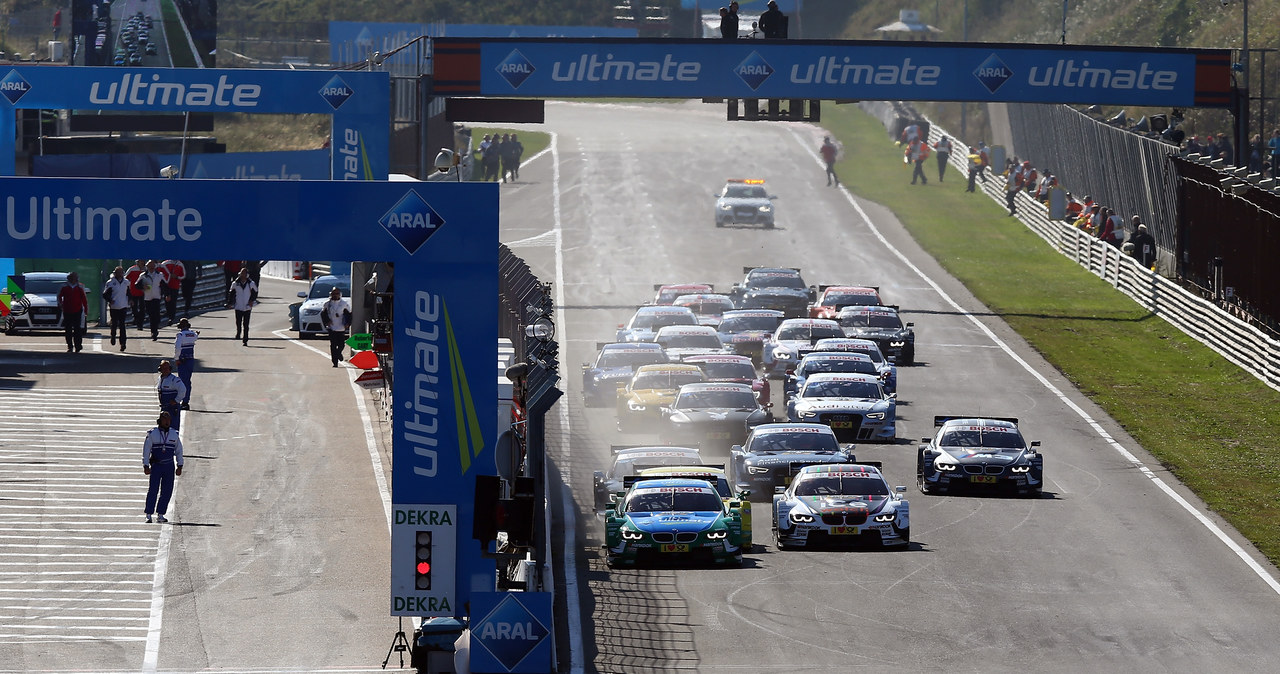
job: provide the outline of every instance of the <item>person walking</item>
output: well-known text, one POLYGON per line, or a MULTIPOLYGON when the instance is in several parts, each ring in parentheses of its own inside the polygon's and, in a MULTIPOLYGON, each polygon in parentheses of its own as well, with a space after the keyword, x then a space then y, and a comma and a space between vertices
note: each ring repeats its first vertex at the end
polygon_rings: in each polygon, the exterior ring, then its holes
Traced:
POLYGON ((943 181, 946 166, 953 149, 952 141, 947 136, 942 136, 933 147, 936 152, 939 178, 939 182, 943 181))
POLYGON ((184 385, 185 389, 180 406, 180 410, 189 410, 189 402, 192 386, 192 376, 195 364, 195 346, 199 333, 191 329, 189 320, 184 317, 178 320, 178 331, 175 338, 175 363, 177 367, 177 373, 184 385))
POLYGON ((125 272, 125 278, 129 284, 129 307, 135 327, 138 331, 142 331, 144 324, 145 310, 144 293, 141 287, 137 285, 138 279, 146 270, 143 260, 139 259, 125 272))
POLYGON ((146 522, 151 523, 154 512, 157 522, 164 523, 168 521, 165 516, 172 494, 176 476, 181 476, 184 462, 182 444, 177 427, 172 427, 172 420, 169 412, 162 411, 157 418, 157 426, 147 432, 142 451, 143 473, 150 477, 145 503, 146 522))
POLYGON ((165 278, 165 286, 163 296, 167 320, 166 325, 173 325, 177 319, 177 303, 183 281, 186 275, 186 270, 181 260, 167 259, 158 267, 165 278))
POLYGON ((494 133, 494 137, 488 149, 483 156, 484 174, 486 181, 496 181, 499 177, 501 159, 505 150, 500 136, 494 133))
POLYGON ((61 313, 67 348, 67 352, 80 352, 82 348, 83 330, 81 325, 88 307, 86 287, 79 283, 79 277, 77 272, 70 272, 67 276, 66 282, 59 290, 57 297, 57 305, 61 313))
POLYGON ((328 333, 331 355, 331 360, 335 369, 341 365, 343 350, 347 336, 347 330, 351 324, 351 306, 342 296, 339 287, 333 287, 330 292, 329 300, 324 304, 321 313, 321 320, 328 333))
POLYGON ((224 277, 224 285, 227 289, 225 302, 229 305, 231 301, 230 287, 234 282, 243 266, 242 262, 238 260, 225 260, 217 262, 218 266, 222 269, 224 277))
POLYGON ((155 260, 148 260, 146 269, 139 277, 135 285, 143 291, 143 301, 150 325, 152 341, 157 341, 159 332, 161 317, 161 304, 163 296, 165 281, 163 274, 157 268, 155 260))
POLYGON ((786 28, 787 20, 785 16, 778 7, 776 0, 770 0, 767 4, 767 10, 763 12, 758 21, 758 27, 766 39, 782 39, 786 38, 786 28))
POLYGON ((227 305, 235 310, 236 332, 235 339, 242 339, 242 344, 246 347, 249 337, 249 327, 252 308, 256 302, 258 293, 258 286, 250 279, 247 268, 241 268, 238 277, 231 285, 229 291, 230 301, 227 305))
POLYGON ((180 261, 185 270, 185 275, 182 279, 181 284, 181 290, 184 303, 184 307, 183 314, 189 316, 191 312, 194 291, 197 283, 200 268, 198 261, 192 260, 180 261))
POLYGON ((820 148, 820 153, 824 162, 827 180, 827 186, 832 186, 834 180, 834 186, 839 187, 840 184, 839 179, 834 169, 834 164, 837 160, 839 153, 839 148, 828 136, 824 136, 822 145, 820 148))
POLYGON ((1129 243, 1133 244, 1133 256, 1145 269, 1151 269, 1156 262, 1156 246, 1153 236, 1149 233, 1146 225, 1141 223, 1139 218, 1136 214, 1133 218, 1136 225, 1136 231, 1130 238, 1129 243))
POLYGON ((981 161, 976 148, 970 147, 967 158, 968 162, 967 167, 967 181, 966 192, 972 193, 975 192, 976 183, 976 179, 981 161))
POLYGON ((172 363, 168 360, 161 360, 157 370, 159 374, 156 386, 159 405, 162 413, 170 414, 173 430, 178 431, 180 426, 181 401, 186 395, 186 386, 178 376, 173 373, 172 363))
POLYGON ((130 304, 130 293, 132 289, 132 285, 124 275, 124 267, 116 266, 112 274, 105 283, 103 287, 103 295, 108 307, 110 322, 110 343, 114 346, 117 342, 117 329, 119 333, 120 350, 124 351, 126 347, 127 335, 126 331, 127 315, 130 304))
POLYGON ((912 185, 916 184, 918 178, 922 185, 927 185, 927 177, 924 172, 923 165, 928 158, 930 150, 927 142, 921 139, 911 141, 908 145, 905 155, 914 165, 912 177, 912 185))
POLYGON ((504 148, 503 167, 502 167, 504 182, 509 174, 511 182, 514 182, 518 177, 520 161, 524 150, 523 146, 518 140, 517 134, 512 133, 503 146, 504 148))

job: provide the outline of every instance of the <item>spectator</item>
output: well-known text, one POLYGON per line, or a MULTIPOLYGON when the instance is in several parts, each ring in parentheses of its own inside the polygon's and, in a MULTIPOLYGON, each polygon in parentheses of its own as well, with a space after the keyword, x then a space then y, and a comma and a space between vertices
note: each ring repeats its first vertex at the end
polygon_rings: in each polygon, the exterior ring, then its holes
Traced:
MULTIPOLYGON (((515 160, 513 156, 514 150, 514 145, 509 134, 503 134, 502 155, 499 159, 501 166, 500 170, 501 178, 501 182, 508 183, 508 177, 512 172, 512 166, 515 160)), ((511 177, 511 181, 514 182, 514 177, 511 177)))
POLYGON ((1108 218, 1111 220, 1114 242, 1117 247, 1121 246, 1126 239, 1128 233, 1125 227, 1125 223, 1121 215, 1108 208, 1109 212, 1108 218))
POLYGON ((175 337, 175 361, 178 375, 186 388, 182 398, 180 408, 188 411, 192 385, 192 378, 195 362, 194 348, 199 335, 197 331, 191 330, 189 320, 185 316, 178 321, 178 331, 175 337))
POLYGON ((1114 213, 1110 208, 1102 210, 1103 216, 1100 226, 1099 238, 1105 242, 1117 248, 1121 245, 1118 234, 1115 229, 1115 221, 1112 217, 1114 213))
POLYGON ((184 261, 180 261, 185 270, 185 274, 181 282, 181 290, 184 303, 184 315, 190 315, 194 291, 198 279, 200 268, 199 262, 194 260, 188 260, 184 261))
POLYGON ((1235 158, 1233 146, 1224 132, 1217 135, 1217 152, 1216 156, 1222 158, 1225 164, 1229 166, 1235 165, 1235 158))
POLYGON ((918 124, 910 124, 904 128, 901 134, 899 144, 909 144, 920 137, 920 128, 918 124))
POLYGON ((261 268, 263 263, 261 260, 248 260, 244 262, 244 267, 247 269, 249 278, 255 285, 260 285, 261 268))
POLYGON ((67 348, 67 352, 78 352, 82 351, 83 330, 81 326, 88 306, 86 289, 79 281, 78 272, 71 272, 67 274, 66 282, 59 290, 57 297, 57 305, 61 314, 67 348))
POLYGON ((967 183, 966 192, 975 192, 975 184, 981 163, 981 159, 976 147, 969 147, 967 171, 967 183))
POLYGON ((730 14, 727 7, 721 7, 719 11, 720 15, 720 26, 721 38, 725 40, 733 40, 737 39, 737 19, 730 14))
POLYGON ((243 265, 240 260, 224 260, 217 263, 223 272, 224 278, 224 285, 227 289, 226 303, 230 304, 231 300, 230 287, 238 275, 243 265))
POLYGON ((53 38, 55 41, 59 39, 62 25, 62 9, 60 8, 56 10, 52 20, 53 38))
POLYGON ((1263 156, 1265 152, 1262 140, 1261 134, 1254 134, 1250 140, 1248 162, 1247 164, 1249 173, 1263 173, 1263 156))
POLYGON ((834 180, 834 186, 839 187, 839 179, 834 169, 834 164, 837 160, 839 155, 839 148, 828 136, 824 136, 823 143, 819 150, 825 165, 827 180, 827 186, 832 186, 834 180))
POLYGON ((987 182, 986 170, 990 165, 990 153, 988 148, 984 141, 980 141, 978 147, 978 153, 980 161, 978 172, 978 176, 984 184, 987 182))
POLYGON ((1128 242, 1134 246, 1133 257, 1145 268, 1153 270, 1156 258, 1156 249, 1154 239, 1149 233, 1146 225, 1139 222, 1135 214, 1136 230, 1128 242))
POLYGON ((483 136, 478 148, 478 156, 480 171, 480 180, 488 180, 486 173, 487 170, 486 161, 489 151, 492 146, 491 136, 487 134, 483 136))
POLYGON ((785 16, 779 9, 776 0, 770 0, 767 4, 768 9, 762 14, 758 22, 758 27, 766 39, 782 39, 786 37, 786 25, 787 21, 785 16))
POLYGON ((342 354, 347 336, 347 331, 350 326, 352 317, 350 304, 342 297, 340 289, 335 287, 331 290, 329 300, 323 305, 320 318, 328 334, 330 345, 332 363, 335 368, 339 367, 342 360, 342 354))
POLYGON ((247 346, 249 335, 249 327, 252 309, 257 300, 258 286, 249 277, 247 269, 241 268, 236 280, 231 284, 229 291, 230 300, 228 306, 235 310, 236 332, 235 339, 241 339, 243 345, 247 346))
POLYGON ((939 179, 939 183, 943 182, 946 166, 953 149, 952 141, 947 136, 942 136, 933 147, 936 152, 939 179))
POLYGON ((728 12, 731 18, 734 29, 733 35, 737 37, 741 28, 741 24, 739 10, 739 4, 736 0, 732 0, 728 7, 728 12))
POLYGON ((504 151, 501 138, 495 133, 488 150, 484 155, 483 161, 485 181, 497 181, 501 158, 504 151))
POLYGON ((179 434, 172 426, 171 414, 162 411, 157 418, 157 426, 149 431, 145 439, 142 455, 144 475, 150 476, 145 505, 146 523, 152 523, 152 514, 156 513, 158 522, 163 523, 168 521, 165 516, 174 486, 174 476, 182 473, 183 461, 183 450, 179 434))
POLYGON ((126 330, 127 314, 130 303, 130 293, 132 289, 132 285, 126 277, 122 266, 116 266, 112 274, 105 283, 103 287, 103 296, 108 308, 110 320, 110 342, 112 346, 116 344, 118 329, 121 351, 125 350, 127 338, 126 330))
POLYGON ((916 184, 917 178, 920 180, 920 184, 927 185, 927 177, 924 172, 923 165, 929 156, 930 150, 929 146, 926 141, 918 139, 910 142, 905 151, 905 155, 914 165, 912 177, 912 185, 916 184))
POLYGON ((1267 142, 1267 146, 1270 150, 1271 168, 1272 179, 1280 179, 1280 127, 1273 130, 1272 136, 1267 142))

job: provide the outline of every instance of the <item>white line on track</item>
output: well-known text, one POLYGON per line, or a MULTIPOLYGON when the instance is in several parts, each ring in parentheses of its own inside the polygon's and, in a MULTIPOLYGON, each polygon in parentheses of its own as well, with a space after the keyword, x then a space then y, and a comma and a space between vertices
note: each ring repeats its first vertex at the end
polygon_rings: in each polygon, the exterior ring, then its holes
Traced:
MULTIPOLYGON (((871 232, 887 249, 926 283, 940 298, 972 323, 1012 359, 1083 420, 1110 446, 1126 460, 1130 462, 1176 503, 1181 506, 1233 552, 1275 592, 1280 595, 1280 582, 1265 568, 1202 512, 1175 491, 1133 454, 1116 441, 1100 424, 1037 371, 974 315, 962 307, 936 283, 887 240, 847 189, 842 183, 838 189, 853 207, 871 232)), ((818 166, 823 166, 820 158, 807 141, 794 130, 789 128, 789 132, 799 145, 804 149, 818 166)))

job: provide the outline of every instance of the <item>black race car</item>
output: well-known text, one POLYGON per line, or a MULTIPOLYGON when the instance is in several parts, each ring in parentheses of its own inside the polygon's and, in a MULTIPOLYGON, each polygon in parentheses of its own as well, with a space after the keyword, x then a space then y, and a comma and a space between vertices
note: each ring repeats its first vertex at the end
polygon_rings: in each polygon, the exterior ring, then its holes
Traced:
POLYGON ((852 445, 841 445, 830 427, 822 424, 806 423, 772 423, 756 426, 742 445, 736 445, 730 450, 729 480, 736 490, 749 490, 753 500, 771 501, 776 488, 787 486, 795 474, 805 466, 836 463, 855 463, 856 459, 852 451, 852 445))
POLYGON ((960 488, 1001 489, 1035 497, 1041 495, 1043 484, 1043 457, 1038 450, 1039 440, 1027 443, 1019 431, 1017 418, 934 416, 936 431, 932 438, 924 438, 918 449, 917 478, 921 493, 942 492, 960 488))
POLYGON ((876 342, 884 356, 900 365, 913 363, 915 355, 915 335, 912 322, 902 323, 897 306, 848 306, 840 311, 836 318, 846 337, 870 340, 876 342))
POLYGON ((634 374, 635 369, 643 365, 667 363, 667 356, 661 345, 650 342, 633 342, 629 343, 598 343, 599 353, 594 363, 584 363, 582 367, 583 384, 582 391, 585 407, 612 407, 616 401, 618 385, 628 383, 634 374))
POLYGON ((747 383, 705 382, 683 385, 670 407, 662 409, 666 425, 662 435, 665 442, 698 447, 703 450, 715 449, 723 453, 729 446, 742 443, 751 429, 772 419, 768 408, 757 399, 751 385, 747 383))
POLYGON ((738 309, 770 309, 782 311, 787 318, 806 317, 809 305, 816 298, 817 290, 816 286, 806 286, 798 268, 763 267, 744 267, 745 280, 732 286, 729 295, 738 309))

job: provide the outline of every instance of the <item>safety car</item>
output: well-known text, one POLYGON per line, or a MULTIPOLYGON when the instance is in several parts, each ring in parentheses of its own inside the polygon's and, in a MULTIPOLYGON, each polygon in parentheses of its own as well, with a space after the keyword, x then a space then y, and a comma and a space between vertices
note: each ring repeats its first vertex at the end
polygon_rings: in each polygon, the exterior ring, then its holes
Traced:
POLYGON ((784 401, 788 402, 798 389, 802 387, 808 376, 821 372, 869 374, 882 377, 880 370, 866 353, 844 352, 813 352, 804 356, 794 368, 787 371, 784 381, 784 401))
POLYGON ((662 421, 662 408, 670 405, 682 385, 705 381, 705 377, 697 365, 669 364, 662 365, 647 365, 639 367, 631 380, 619 390, 616 404, 618 429, 623 432, 633 432, 648 429, 658 430, 662 421))
POLYGON ((647 469, 668 466, 678 466, 689 467, 701 465, 702 459, 698 448, 658 445, 615 445, 610 448, 614 460, 607 471, 594 471, 593 478, 594 508, 597 513, 608 505, 610 496, 625 489, 625 480, 647 469))
POLYGON ((803 356, 816 350, 816 344, 824 339, 843 337, 843 333, 836 321, 825 319, 796 318, 784 320, 771 337, 763 346, 761 367, 769 377, 782 378, 788 369, 792 369, 803 356))
POLYGON ((349 302, 351 298, 351 277, 344 275, 323 275, 315 278, 307 291, 299 291, 297 296, 304 299, 298 310, 298 339, 327 335, 328 331, 323 324, 321 316, 324 306, 330 299, 331 290, 336 287, 340 290, 341 297, 349 302))
POLYGON ((719 325, 725 312, 734 310, 734 303, 727 295, 711 293, 697 293, 677 297, 673 302, 673 306, 684 306, 690 308, 696 315, 700 325, 706 325, 714 327, 719 325))
POLYGON ((634 342, 630 343, 606 343, 598 345, 599 352, 594 362, 582 364, 582 393, 585 407, 605 407, 614 404, 617 394, 618 384, 628 382, 638 367, 651 364, 662 364, 668 362, 666 354, 659 344, 648 342, 634 342))
POLYGON ((910 541, 909 503, 902 495, 907 487, 898 485, 891 490, 877 462, 858 464, 838 464, 806 467, 797 474, 789 487, 774 496, 772 513, 774 540, 777 548, 782 549, 821 545, 866 543, 887 546, 908 546, 910 541))
POLYGON ((836 318, 847 337, 872 340, 876 342, 884 355, 897 364, 913 364, 915 355, 915 335, 912 322, 903 323, 899 314, 897 306, 849 306, 841 310, 836 318))
POLYGON ((681 325, 694 326, 698 325, 697 317, 688 307, 678 307, 662 305, 655 306, 647 305, 638 308, 626 324, 619 324, 615 342, 652 342, 659 328, 671 325, 681 325))
POLYGON ((804 384, 787 403, 787 416, 790 421, 825 424, 831 427, 840 442, 870 441, 893 441, 896 436, 896 395, 885 393, 878 376, 871 374, 816 373, 809 376, 804 384))
POLYGON ((695 446, 705 450, 717 449, 724 453, 731 445, 743 443, 750 429, 771 420, 768 409, 773 403, 760 403, 749 384, 704 382, 681 385, 673 403, 661 411, 667 423, 660 436, 668 443, 695 446))
POLYGON ((733 285, 729 294, 738 309, 770 309, 782 311, 787 317, 806 317, 809 303, 815 299, 817 290, 816 286, 806 286, 798 268, 764 267, 744 267, 744 281, 733 285))
POLYGON ((898 367, 887 359, 874 341, 862 339, 838 337, 818 340, 811 352, 827 351, 834 352, 850 352, 867 354, 876 365, 881 374, 881 379, 886 391, 893 393, 897 393, 898 367))
POLYGON ((743 552, 742 517, 743 504, 738 501, 724 502, 713 484, 706 480, 686 478, 669 478, 636 482, 606 509, 604 517, 605 541, 603 545, 606 564, 611 567, 629 566, 660 561, 705 561, 720 565, 741 565, 743 552))
POLYGON ((732 501, 742 502, 741 513, 742 547, 744 551, 749 552, 753 549, 752 518, 752 510, 746 502, 748 494, 744 491, 735 492, 729 484, 723 464, 712 465, 663 466, 639 470, 631 481, 668 478, 689 478, 706 480, 714 485, 718 494, 727 505, 732 501))
POLYGON ((852 445, 842 445, 830 427, 814 423, 772 423, 758 425, 751 431, 743 444, 730 449, 729 480, 736 489, 750 491, 753 500, 769 501, 776 487, 788 485, 795 473, 805 466, 832 463, 850 463, 856 461, 852 445))
MULTIPOLYGON (((68 272, 56 271, 46 272, 25 272, 18 280, 24 293, 19 301, 14 302, 14 310, 4 318, 7 333, 22 330, 63 330, 63 316, 57 300, 60 290, 67 282, 68 272)), ((81 328, 85 329, 87 310, 81 313, 81 328)), ((86 290, 86 294, 91 296, 91 291, 86 290)))
POLYGON ((1043 457, 1039 450, 1040 441, 1026 442, 1019 429, 1017 418, 989 417, 934 416, 935 434, 930 438, 923 438, 918 450, 917 477, 920 490, 924 493, 949 491, 961 487, 988 488, 1011 491, 1035 497, 1043 492, 1043 457))
POLYGON ((687 356, 703 354, 716 354, 724 352, 723 346, 714 327, 702 325, 694 326, 672 325, 659 328, 653 340, 663 348, 670 362, 680 362, 687 356))
POLYGON ((818 296, 815 302, 808 307, 808 315, 813 318, 825 318, 834 319, 840 310, 848 306, 882 305, 878 286, 846 285, 818 285, 818 296))
POLYGON ((671 305, 677 297, 688 294, 715 293, 713 284, 699 283, 681 283, 679 284, 655 284, 653 287, 656 292, 654 299, 648 303, 652 305, 671 305))
POLYGON ((716 198, 715 207, 715 227, 739 223, 760 224, 768 230, 775 226, 775 216, 773 200, 777 199, 776 195, 769 195, 765 187, 765 179, 729 179, 719 193, 713 194, 716 198))
POLYGON ((762 345, 770 337, 784 318, 784 313, 774 310, 748 309, 739 309, 723 313, 717 331, 727 351, 750 357, 755 363, 759 363, 762 357, 762 345))
POLYGON ((750 385, 760 403, 770 403, 771 395, 769 380, 758 373, 749 357, 728 353, 720 354, 695 355, 686 357, 682 362, 696 365, 702 369, 708 381, 713 382, 742 383, 750 385))

